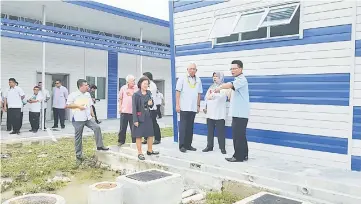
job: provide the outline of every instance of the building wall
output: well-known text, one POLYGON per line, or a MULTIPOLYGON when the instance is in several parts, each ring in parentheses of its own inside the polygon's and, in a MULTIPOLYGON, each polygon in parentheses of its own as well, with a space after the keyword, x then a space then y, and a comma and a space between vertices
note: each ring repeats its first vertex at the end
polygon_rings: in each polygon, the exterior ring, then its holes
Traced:
MULTIPOLYGON (((37 72, 42 72, 42 43, 33 41, 24 40, 2 37, 1 40, 1 87, 4 92, 8 86, 8 79, 14 77, 19 82, 19 86, 24 90, 26 97, 30 97, 32 93, 32 89, 37 83, 37 72)), ((46 45, 46 72, 51 73, 56 73, 69 74, 69 92, 77 91, 76 81, 80 78, 84 78, 88 75, 93 76, 106 77, 107 69, 107 52, 105 51, 96 50, 48 43, 46 45)), ((96 104, 97 112, 100 119, 106 118, 107 101, 106 99, 96 104)), ((25 105, 24 114, 24 122, 28 123, 28 107, 25 105)))
MULTIPOLYGON (((260 7, 276 3, 272 1, 243 1, 231 0, 231 1, 174 13, 174 32, 176 49, 175 68, 177 77, 185 73, 185 68, 190 61, 194 61, 197 65, 198 70, 197 75, 201 77, 205 92, 211 84, 211 76, 213 71, 223 71, 228 81, 232 79, 229 71, 231 60, 240 59, 244 64, 244 72, 249 82, 251 109, 247 133, 250 149, 257 150, 267 154, 271 152, 303 162, 324 166, 330 166, 349 170, 351 157, 349 143, 351 136, 350 126, 352 119, 349 96, 350 92, 350 71, 352 63, 352 44, 351 39, 353 7, 353 3, 349 1, 301 1, 301 27, 303 27, 303 39, 284 37, 279 38, 276 42, 271 40, 255 41, 247 43, 236 43, 232 45, 218 45, 213 47, 208 37, 212 24, 214 14, 232 10, 260 7)), ((205 115, 201 113, 196 115, 195 133, 201 135, 207 135, 205 115)), ((230 128, 227 128, 227 137, 231 139, 230 128)), ((231 118, 227 118, 226 126, 230 126, 231 118)))
POLYGON ((137 77, 136 81, 141 77, 143 72, 152 72, 154 80, 164 80, 164 87, 165 93, 163 93, 165 100, 165 108, 164 115, 172 115, 172 99, 171 78, 170 59, 164 59, 147 57, 143 56, 143 71, 140 70, 140 56, 120 53, 118 55, 118 68, 119 78, 125 78, 129 73, 137 77))

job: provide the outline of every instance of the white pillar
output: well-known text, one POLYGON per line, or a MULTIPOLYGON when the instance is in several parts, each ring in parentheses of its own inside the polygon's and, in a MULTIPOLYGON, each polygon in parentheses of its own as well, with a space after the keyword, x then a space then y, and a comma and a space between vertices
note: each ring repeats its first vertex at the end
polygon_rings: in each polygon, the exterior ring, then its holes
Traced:
MULTIPOLYGON (((143 57, 144 56, 140 55, 140 76, 144 75, 143 74, 143 57)), ((143 30, 141 27, 140 32, 140 41, 142 44, 143 38, 143 30)))
MULTIPOLYGON (((42 42, 42 89, 44 94, 45 86, 45 82, 46 84, 45 77, 45 46, 45 42, 42 42)), ((44 100, 42 101, 41 120, 41 127, 43 131, 45 127, 44 126, 44 108, 44 100)), ((46 25, 46 20, 45 5, 43 5, 42 8, 42 24, 45 25, 46 25)), ((45 97, 47 96, 42 96, 45 97)))

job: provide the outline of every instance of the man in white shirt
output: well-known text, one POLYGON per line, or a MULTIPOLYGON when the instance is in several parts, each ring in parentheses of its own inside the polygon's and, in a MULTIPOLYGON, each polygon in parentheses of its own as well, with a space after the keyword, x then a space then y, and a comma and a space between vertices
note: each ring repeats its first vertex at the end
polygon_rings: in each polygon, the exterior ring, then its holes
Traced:
POLYGON ((36 85, 33 89, 34 94, 32 95, 33 96, 26 101, 30 104, 29 111, 29 119, 31 126, 31 130, 28 131, 35 133, 38 131, 39 127, 39 122, 41 109, 41 105, 43 98, 42 94, 39 91, 39 87, 37 86, 36 85))
MULTIPOLYGON (((159 125, 157 121, 157 107, 155 106, 154 105, 151 109, 150 107, 153 124, 154 136, 154 140, 153 144, 160 144, 161 140, 161 133, 159 125)), ((150 80, 149 89, 151 93, 153 99, 153 101, 156 96, 157 92, 157 87, 153 80, 153 77, 151 73, 150 72, 146 72, 142 74, 150 80)), ((145 137, 143 143, 143 144, 147 144, 147 137, 145 137)))
POLYGON ((192 146, 194 122, 196 113, 200 112, 200 99, 203 92, 202 82, 201 82, 200 78, 195 75, 197 71, 196 64, 194 63, 189 63, 187 70, 187 75, 179 77, 176 86, 176 112, 180 113, 179 134, 179 147, 180 151, 184 153, 188 150, 193 151, 198 150, 192 146))
POLYGON ((43 117, 44 123, 44 129, 46 129, 46 112, 48 103, 47 103, 50 99, 50 94, 48 90, 46 89, 43 90, 42 87, 42 82, 38 82, 39 92, 43 97, 44 102, 43 105, 44 103, 43 109, 44 107, 44 114, 40 119, 40 123, 43 117))
POLYGON ((78 166, 83 161, 82 152, 82 138, 84 126, 86 126, 94 131, 95 138, 96 142, 97 150, 109 150, 109 148, 104 147, 101 130, 98 124, 94 123, 96 122, 91 119, 95 116, 91 107, 93 103, 92 99, 88 91, 88 86, 87 81, 83 79, 79 79, 77 82, 77 86, 79 90, 70 94, 68 98, 66 103, 66 107, 72 110, 73 114, 72 123, 75 129, 75 149, 77 162, 78 166))
POLYGON ((157 108, 157 114, 159 119, 162 118, 161 108, 163 101, 164 98, 162 93, 157 89, 156 97, 154 98, 154 102, 157 108))
POLYGON ((55 86, 53 89, 53 108, 54 122, 54 126, 51 128, 58 128, 58 123, 60 118, 60 120, 61 128, 64 129, 65 127, 65 112, 66 102, 68 95, 68 89, 62 85, 60 80, 56 80, 55 85, 55 86))
POLYGON ((10 134, 18 134, 20 133, 21 123, 21 110, 23 106, 23 101, 21 101, 25 98, 25 94, 22 89, 18 86, 16 86, 16 81, 14 78, 10 78, 9 81, 9 85, 10 87, 7 92, 5 96, 3 112, 7 112, 7 116, 9 119, 10 126, 12 126, 13 130, 10 134))

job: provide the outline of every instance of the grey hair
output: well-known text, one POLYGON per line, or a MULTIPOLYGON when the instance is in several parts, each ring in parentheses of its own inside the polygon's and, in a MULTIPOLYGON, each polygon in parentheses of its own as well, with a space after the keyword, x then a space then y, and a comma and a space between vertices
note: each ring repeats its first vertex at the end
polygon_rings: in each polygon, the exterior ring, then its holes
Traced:
POLYGON ((192 62, 189 63, 187 69, 189 66, 190 65, 195 65, 195 67, 197 67, 196 63, 192 61, 192 62))
POLYGON ((126 82, 128 82, 133 79, 135 80, 135 77, 132 75, 127 75, 126 78, 126 82))

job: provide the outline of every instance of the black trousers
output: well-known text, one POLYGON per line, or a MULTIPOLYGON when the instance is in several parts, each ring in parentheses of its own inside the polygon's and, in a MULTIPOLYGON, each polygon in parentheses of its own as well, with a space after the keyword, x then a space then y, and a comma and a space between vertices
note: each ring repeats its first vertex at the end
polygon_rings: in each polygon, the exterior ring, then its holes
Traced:
MULTIPOLYGON (((46 128, 46 110, 47 110, 45 107, 44 112, 44 117, 43 115, 44 121, 44 128, 46 128)), ((40 122, 41 124, 41 120, 40 118, 40 122)))
POLYGON ((180 111, 179 133, 179 148, 183 148, 182 147, 186 148, 186 149, 191 147, 193 136, 194 121, 196 114, 196 112, 186 111, 180 111))
POLYGON ((58 127, 58 124, 60 118, 60 123, 62 128, 66 127, 65 126, 65 109, 63 109, 53 108, 54 122, 54 127, 58 127))
MULTIPOLYGON (((151 110, 150 112, 151 114, 153 126, 154 134, 154 140, 155 140, 160 142, 161 140, 161 133, 159 125, 157 121, 157 117, 158 113, 157 110, 151 110)), ((147 140, 147 137, 144 137, 145 140, 147 140)))
POLYGON ((156 105, 157 107, 157 114, 159 118, 162 118, 161 107, 161 105, 156 105))
POLYGON ((31 130, 33 130, 37 131, 39 129, 40 119, 40 112, 29 112, 29 119, 31 126, 31 130))
MULTIPOLYGON (((128 113, 121 113, 120 118, 120 129, 118 135, 118 142, 124 144, 126 140, 126 134, 128 126, 129 123, 129 125, 131 130, 131 134, 133 134, 133 130, 134 126, 133 121, 133 115, 128 113)), ((132 141, 132 143, 134 143, 136 142, 136 138, 133 138, 131 135, 132 141)))
POLYGON ((12 127, 14 132, 20 132, 21 124, 21 108, 9 108, 7 111, 7 115, 10 127, 12 127))
POLYGON ((96 110, 94 105, 91 106, 94 114, 95 120, 97 122, 99 122, 97 117, 96 110))
POLYGON ((207 136, 207 147, 212 148, 214 147, 214 134, 216 128, 217 130, 217 135, 219 147, 221 149, 225 149, 225 120, 221 119, 222 120, 215 120, 207 118, 208 135, 207 136))
POLYGON ((19 131, 22 127, 23 123, 23 112, 21 112, 20 121, 20 128, 19 131))
POLYGON ((6 121, 7 131, 11 131, 13 127, 12 128, 11 117, 8 110, 7 112, 7 120, 6 121))
POLYGON ((247 157, 248 157, 248 145, 246 135, 246 130, 248 122, 248 118, 241 118, 233 117, 232 120, 232 134, 234 150, 235 152, 233 156, 234 157, 238 160, 242 160, 247 157))

